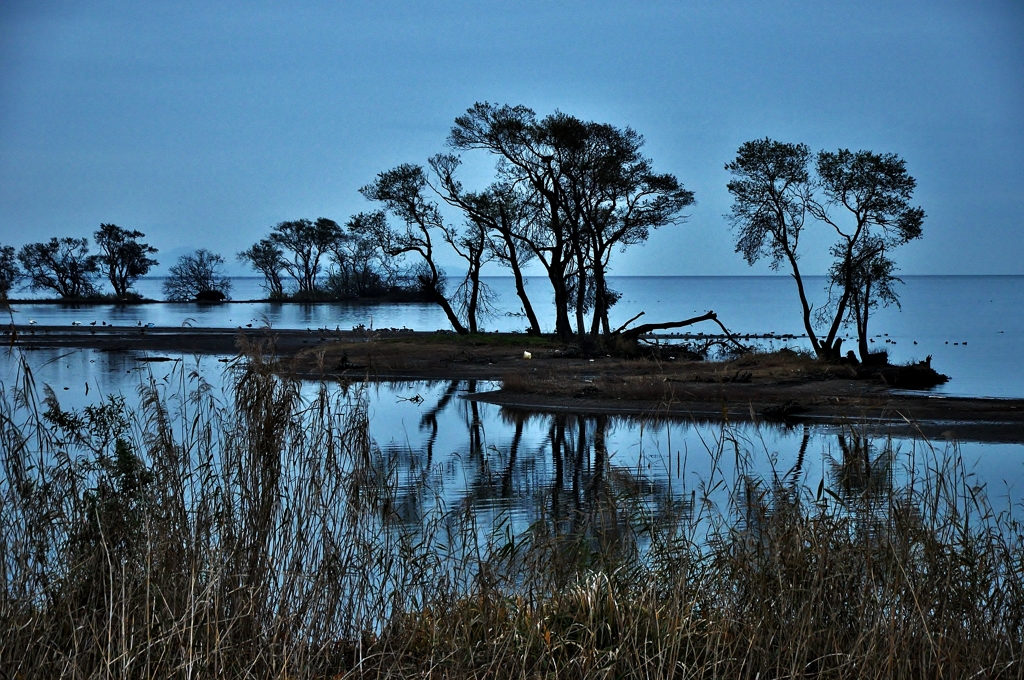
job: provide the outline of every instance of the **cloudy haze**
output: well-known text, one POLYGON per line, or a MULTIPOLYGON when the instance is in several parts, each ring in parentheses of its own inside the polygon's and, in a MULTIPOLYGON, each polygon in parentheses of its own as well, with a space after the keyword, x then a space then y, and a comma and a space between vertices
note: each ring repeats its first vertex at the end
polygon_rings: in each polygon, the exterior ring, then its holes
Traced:
MULTIPOLYGON (((54 236, 89 235, 104 221, 143 231, 164 257, 201 245, 230 257, 285 219, 325 216, 341 221, 368 206, 356 191, 379 171, 441 151, 453 118, 477 101, 530 105, 541 116, 557 109, 580 117, 634 128, 643 134, 657 170, 675 173, 697 196, 687 224, 659 231, 647 246, 614 259, 615 274, 765 274, 767 268, 749 268, 732 250, 724 214, 730 209, 724 167, 743 141, 759 137, 805 142, 813 148, 897 151, 919 183, 915 199, 928 213, 923 241, 907 246, 898 258, 905 274, 1024 274, 1021 188, 1024 184, 1024 5, 1018 2, 823 3, 711 2, 603 2, 410 3, 406 2, 191 3, 5 2, 0 5, 0 244, 18 245, 54 236)), ((482 158, 470 162, 464 183, 482 187, 489 164, 482 158)), ((807 254, 808 267, 823 272, 826 259, 807 254)))

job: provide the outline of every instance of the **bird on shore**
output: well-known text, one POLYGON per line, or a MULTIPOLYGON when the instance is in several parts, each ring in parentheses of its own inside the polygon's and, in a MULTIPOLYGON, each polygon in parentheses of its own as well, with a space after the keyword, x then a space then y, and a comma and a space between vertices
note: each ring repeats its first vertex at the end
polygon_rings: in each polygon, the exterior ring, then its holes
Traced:
POLYGON ((31 319, 28 321, 29 325, 36 325, 37 323, 37 321, 33 319, 31 319))

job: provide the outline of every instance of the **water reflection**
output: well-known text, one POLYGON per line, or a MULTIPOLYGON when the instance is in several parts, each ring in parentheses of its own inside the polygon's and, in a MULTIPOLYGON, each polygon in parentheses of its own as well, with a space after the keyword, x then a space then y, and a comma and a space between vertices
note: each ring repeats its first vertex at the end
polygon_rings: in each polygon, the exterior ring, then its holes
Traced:
MULTIPOLYGON (((555 531, 569 532, 582 524, 607 527, 607 532, 624 531, 623 511, 642 523, 657 523, 669 517, 704 512, 708 506, 723 504, 745 476, 796 492, 802 487, 830 490, 847 503, 878 497, 898 482, 906 467, 926 454, 931 444, 858 424, 836 427, 802 425, 795 428, 764 425, 656 421, 570 413, 546 414, 507 409, 462 398, 498 387, 486 381, 421 381, 398 383, 376 383, 366 386, 371 436, 398 477, 400 494, 396 509, 407 522, 416 522, 442 504, 476 513, 484 525, 507 519, 520 528, 542 519, 551 520, 555 531)), ((139 385, 153 377, 171 392, 187 384, 186 375, 200 375, 217 390, 231 389, 220 357, 152 356, 123 352, 39 350, 25 354, 38 386, 50 385, 64 408, 80 408, 99 401, 104 394, 123 393, 131 405, 139 385)), ((988 484, 992 501, 1020 502, 1024 470, 1024 445, 964 443, 955 450, 982 484, 988 484)), ((20 355, 8 354, 0 364, 0 382, 10 385, 18 369, 20 355)), ((310 400, 320 386, 307 382, 302 391, 310 400)), ((221 403, 232 403, 225 392, 221 403)))
MULTIPOLYGON (((541 521, 554 533, 573 534, 588 526, 589 540, 617 540, 638 527, 692 520, 716 507, 725 507, 736 492, 749 495, 752 510, 763 499, 793 498, 807 488, 833 494, 839 501, 868 512, 886 497, 909 468, 935 453, 927 441, 895 438, 883 430, 856 424, 834 427, 719 424, 629 419, 604 415, 588 416, 571 413, 533 413, 460 398, 493 388, 491 383, 447 381, 372 387, 371 434, 389 461, 402 471, 400 513, 407 522, 415 522, 433 510, 440 497, 448 508, 464 508, 478 515, 483 525, 508 520, 517 530, 541 521)), ((1024 446, 1002 447, 1009 456, 984 457, 985 445, 967 446, 977 455, 970 461, 981 482, 992 481, 996 497, 1005 490, 1012 500, 1018 499, 1024 446)))

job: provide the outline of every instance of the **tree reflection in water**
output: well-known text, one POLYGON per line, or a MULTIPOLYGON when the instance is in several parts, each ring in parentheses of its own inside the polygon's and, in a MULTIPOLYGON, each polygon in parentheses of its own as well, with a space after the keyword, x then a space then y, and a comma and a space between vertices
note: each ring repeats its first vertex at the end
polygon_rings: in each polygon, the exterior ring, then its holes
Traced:
POLYGON ((641 547, 651 532, 687 526, 692 534, 702 533, 708 522, 729 522, 755 540, 766 516, 795 511, 802 494, 826 494, 863 518, 863 530, 873 533, 871 518, 886 514, 879 504, 888 501, 897 482, 893 439, 856 424, 831 429, 803 424, 795 426, 628 418, 567 412, 545 413, 498 407, 465 398, 491 388, 475 381, 446 381, 442 383, 409 383, 427 398, 416 406, 420 440, 386 447, 384 459, 397 470, 408 471, 399 485, 395 509, 404 522, 417 523, 443 505, 479 515, 482 529, 506 521, 518 531, 544 532, 587 542, 596 553, 641 547), (731 507, 732 516, 716 516, 731 507))

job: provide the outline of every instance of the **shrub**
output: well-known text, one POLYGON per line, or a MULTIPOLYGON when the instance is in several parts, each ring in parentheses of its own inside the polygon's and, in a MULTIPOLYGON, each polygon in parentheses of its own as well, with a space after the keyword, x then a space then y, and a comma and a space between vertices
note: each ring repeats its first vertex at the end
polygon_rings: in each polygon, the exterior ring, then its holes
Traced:
POLYGON ((224 260, 221 256, 204 249, 198 249, 192 253, 179 257, 175 265, 170 267, 168 276, 163 285, 164 296, 171 301, 226 299, 232 287, 230 279, 223 273, 224 260))

